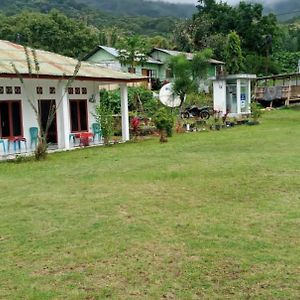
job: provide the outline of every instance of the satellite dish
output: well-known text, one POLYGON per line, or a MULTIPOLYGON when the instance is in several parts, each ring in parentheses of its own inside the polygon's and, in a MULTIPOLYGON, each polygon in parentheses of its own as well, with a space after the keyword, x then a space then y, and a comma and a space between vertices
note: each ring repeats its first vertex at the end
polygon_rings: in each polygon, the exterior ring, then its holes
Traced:
POLYGON ((181 101, 178 95, 175 94, 173 90, 172 83, 168 83, 161 88, 159 94, 159 98, 160 102, 166 106, 171 107, 179 107, 181 103, 181 101))

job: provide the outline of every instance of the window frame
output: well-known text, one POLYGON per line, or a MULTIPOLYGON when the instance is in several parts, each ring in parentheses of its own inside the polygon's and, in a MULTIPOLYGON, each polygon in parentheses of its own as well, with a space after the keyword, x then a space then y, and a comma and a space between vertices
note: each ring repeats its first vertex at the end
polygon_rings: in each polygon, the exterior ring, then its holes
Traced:
POLYGON ((2 131, 2 126, 1 113, 0 116, 0 138, 8 139, 16 136, 14 135, 13 134, 14 130, 13 117, 13 111, 12 107, 13 103, 18 103, 19 107, 20 117, 19 121, 20 123, 20 135, 17 136, 23 136, 24 131, 23 126, 23 118, 22 105, 22 101, 20 100, 2 100, 1 99, 0 104, 5 103, 9 104, 8 105, 8 113, 9 131, 9 136, 3 136, 2 131))
POLYGON ((69 99, 69 107, 70 125, 71 133, 84 132, 88 132, 89 130, 89 124, 88 107, 88 103, 87 99, 69 99), (72 125, 72 112, 71 107, 72 103, 76 103, 77 115, 77 124, 78 130, 73 130, 72 125), (85 103, 86 111, 85 122, 86 120, 86 129, 82 129, 80 109, 80 103, 84 103, 83 102, 85 103))

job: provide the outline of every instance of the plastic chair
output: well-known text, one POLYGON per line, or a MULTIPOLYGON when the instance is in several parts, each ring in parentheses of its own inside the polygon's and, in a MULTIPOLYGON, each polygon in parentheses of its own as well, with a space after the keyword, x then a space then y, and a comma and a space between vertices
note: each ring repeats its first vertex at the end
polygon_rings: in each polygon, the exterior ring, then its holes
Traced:
POLYGON ((34 143, 36 148, 38 140, 38 128, 36 127, 30 127, 29 129, 30 133, 30 137, 31 141, 30 146, 32 149, 32 144, 34 143))
POLYGON ((100 141, 102 137, 102 133, 101 128, 99 123, 93 123, 92 126, 93 136, 94 134, 93 139, 94 143, 95 141, 95 137, 98 136, 98 141, 100 141))
POLYGON ((6 153, 5 141, 2 139, 0 139, 0 144, 2 144, 3 148, 3 152, 6 153))

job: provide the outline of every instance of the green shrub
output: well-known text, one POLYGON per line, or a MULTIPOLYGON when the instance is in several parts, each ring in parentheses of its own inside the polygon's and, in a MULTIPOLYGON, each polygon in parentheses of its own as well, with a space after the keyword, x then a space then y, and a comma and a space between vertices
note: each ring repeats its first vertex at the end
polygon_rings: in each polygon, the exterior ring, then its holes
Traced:
POLYGON ((96 119, 99 124, 101 128, 102 135, 104 140, 104 144, 107 145, 109 144, 109 140, 111 137, 113 133, 114 123, 113 114, 111 109, 110 106, 107 106, 102 103, 100 103, 96 108, 96 114, 95 112, 96 119))
POLYGON ((167 135, 168 137, 172 136, 172 132, 174 123, 174 118, 172 114, 167 108, 163 107, 162 106, 155 114, 153 120, 156 127, 159 130, 160 134, 160 142, 167 142, 167 135))
POLYGON ((251 102, 250 106, 251 110, 251 118, 252 118, 254 122, 258 122, 263 112, 261 109, 261 106, 256 102, 251 102))
MULTIPOLYGON (((153 96, 153 92, 141 86, 137 87, 128 87, 128 99, 129 111, 134 112, 139 112, 139 115, 152 116, 157 109, 159 105, 158 101, 153 96)), ((112 91, 108 91, 104 89, 100 91, 100 96, 101 102, 107 107, 111 107, 113 114, 121 114, 121 102, 120 91, 119 89, 112 91)))

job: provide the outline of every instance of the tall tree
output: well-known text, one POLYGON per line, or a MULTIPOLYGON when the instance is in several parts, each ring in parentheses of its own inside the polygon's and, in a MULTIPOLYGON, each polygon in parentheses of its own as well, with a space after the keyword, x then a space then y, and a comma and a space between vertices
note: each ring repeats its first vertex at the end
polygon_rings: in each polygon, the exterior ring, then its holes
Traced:
POLYGON ((149 45, 148 45, 146 40, 136 35, 132 36, 130 36, 123 39, 118 45, 119 54, 118 58, 122 65, 129 65, 132 69, 132 70, 138 65, 142 65, 146 62, 147 58, 147 53, 149 49, 149 45))
POLYGON ((180 107, 182 107, 187 94, 194 91, 198 90, 201 82, 207 79, 209 60, 212 56, 212 49, 205 49, 205 50, 195 53, 192 60, 187 59, 186 55, 182 54, 177 56, 171 57, 169 65, 172 71, 174 76, 173 87, 174 92, 179 96, 180 100, 180 107))
POLYGON ((243 66, 244 60, 242 53, 241 46, 240 38, 237 33, 233 31, 227 36, 227 41, 225 47, 225 55, 226 69, 227 73, 232 74, 237 74, 243 70, 243 66))

